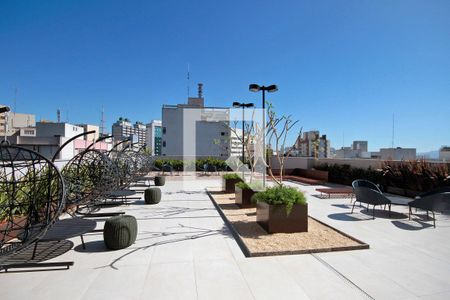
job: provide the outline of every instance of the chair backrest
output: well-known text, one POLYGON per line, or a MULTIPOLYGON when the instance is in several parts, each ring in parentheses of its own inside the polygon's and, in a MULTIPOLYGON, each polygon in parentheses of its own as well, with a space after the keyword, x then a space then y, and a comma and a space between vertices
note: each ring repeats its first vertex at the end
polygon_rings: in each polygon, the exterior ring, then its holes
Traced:
POLYGON ((375 205, 390 204, 391 202, 390 200, 379 191, 373 189, 368 187, 362 186, 358 186, 354 188, 355 195, 356 197, 356 201, 370 204, 375 205))
POLYGON ((450 192, 450 186, 445 186, 424 193, 419 196, 420 198, 431 195, 436 194, 448 192, 450 192))
POLYGON ((61 213, 65 203, 65 188, 63 178, 54 164, 48 159, 36 152, 21 147, 6 145, 0 145, 0 256, 17 251, 40 239, 57 219, 61 213))
POLYGON ((382 193, 382 192, 378 186, 374 183, 370 181, 363 179, 357 179, 359 180, 355 180, 352 182, 352 186, 354 189, 358 187, 366 187, 379 192, 382 193))
POLYGON ((440 192, 442 193, 437 193, 429 194, 423 197, 419 198, 416 199, 409 203, 409 205, 413 207, 431 211, 443 211, 450 210, 450 192, 440 192))
POLYGON ((88 149, 74 156, 63 168, 62 173, 66 185, 67 193, 66 204, 72 205, 88 204, 95 201, 103 200, 111 190, 118 189, 120 180, 120 175, 119 170, 115 163, 105 154, 95 149, 88 149))

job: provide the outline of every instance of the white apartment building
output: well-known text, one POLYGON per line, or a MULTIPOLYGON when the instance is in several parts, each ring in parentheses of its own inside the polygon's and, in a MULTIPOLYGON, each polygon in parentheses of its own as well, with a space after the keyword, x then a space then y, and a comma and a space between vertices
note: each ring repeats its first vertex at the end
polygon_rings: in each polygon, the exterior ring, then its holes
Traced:
POLYGON ((133 124, 126 118, 119 118, 119 120, 115 122, 112 126, 112 134, 115 140, 123 140, 131 137, 133 142, 137 142, 141 146, 145 146, 146 140, 146 133, 147 127, 141 122, 136 122, 133 124))
POLYGON ((353 141, 352 146, 353 147, 342 147, 342 148, 335 151, 335 158, 340 158, 338 159, 347 158, 371 158, 371 154, 368 151, 368 142, 366 141, 353 141))
POLYGON ((199 90, 199 97, 195 98, 190 97, 187 104, 169 105, 163 105, 162 110, 162 145, 161 152, 162 156, 180 157, 184 156, 201 157, 216 157, 225 159, 230 156, 231 148, 237 148, 238 144, 234 146, 230 145, 230 140, 233 140, 229 126, 229 108, 205 107, 201 93, 199 90))
MULTIPOLYGON (((6 136, 11 136, 19 132, 21 128, 35 127, 36 123, 35 119, 35 115, 31 114, 27 114, 12 112, 0 114, 0 136, 5 136, 5 126, 7 122, 7 129, 6 136)), ((4 107, 6 105, 0 105, 0 107, 4 107)))
MULTIPOLYGON (((7 139, 12 143, 38 152, 49 159, 51 159, 58 149, 62 145, 69 139, 79 134, 85 132, 83 128, 72 124, 66 123, 42 122, 36 122, 36 128, 22 128, 19 133, 7 139)), ((64 147, 56 159, 65 161, 69 160, 83 149, 82 145, 77 143, 78 140, 83 141, 83 137, 81 137, 64 147)))
POLYGON ((298 153, 299 156, 310 157, 322 158, 326 158, 330 157, 330 142, 325 135, 320 136, 320 132, 316 130, 314 131, 308 131, 303 133, 303 136, 299 136, 296 141, 294 146, 296 151, 293 153, 298 153))

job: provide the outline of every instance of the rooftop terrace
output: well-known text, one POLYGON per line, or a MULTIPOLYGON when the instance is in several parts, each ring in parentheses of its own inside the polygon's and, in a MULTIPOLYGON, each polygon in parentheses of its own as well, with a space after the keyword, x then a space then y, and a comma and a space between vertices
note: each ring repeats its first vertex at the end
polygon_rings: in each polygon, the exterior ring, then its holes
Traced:
MULTIPOLYGON (((75 264, 71 269, 58 271, 5 273, 0 274, 1 299, 52 299, 56 298, 73 299, 364 299, 450 299, 450 219, 448 215, 437 214, 437 227, 433 228, 431 223, 417 219, 410 221, 398 215, 389 218, 379 211, 375 220, 360 207, 350 216, 350 200, 346 198, 319 199, 316 195, 318 186, 308 186, 291 183, 306 192, 309 204, 309 215, 369 244, 371 249, 325 253, 246 258, 206 193, 205 187, 220 187, 219 177, 211 177, 194 180, 187 178, 181 182, 181 177, 169 177, 165 186, 161 187, 163 194, 162 200, 158 205, 144 206, 141 199, 119 209, 137 217, 139 231, 136 243, 127 249, 110 252, 105 248, 101 232, 85 235, 86 249, 81 248, 80 237, 72 239, 76 247, 53 261, 73 260, 75 264)), ((398 213, 406 213, 406 207, 395 206, 394 211, 398 213)), ((102 228, 102 222, 98 222, 98 228, 102 228)))

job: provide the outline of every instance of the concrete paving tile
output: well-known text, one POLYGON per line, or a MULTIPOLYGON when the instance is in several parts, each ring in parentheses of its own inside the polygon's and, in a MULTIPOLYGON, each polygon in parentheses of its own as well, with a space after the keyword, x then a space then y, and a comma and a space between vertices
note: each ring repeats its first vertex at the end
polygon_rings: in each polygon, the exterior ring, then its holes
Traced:
POLYGON ((224 260, 202 261, 195 261, 195 270, 197 286, 198 299, 244 299, 242 300, 250 299, 254 299, 249 287, 240 270, 235 261, 223 259, 224 260))

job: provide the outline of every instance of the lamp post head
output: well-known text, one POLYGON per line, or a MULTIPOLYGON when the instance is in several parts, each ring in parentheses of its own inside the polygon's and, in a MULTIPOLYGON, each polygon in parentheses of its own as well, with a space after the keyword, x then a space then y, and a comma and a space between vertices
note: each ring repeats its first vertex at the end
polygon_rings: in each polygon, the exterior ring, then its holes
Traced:
POLYGON ((10 107, 6 106, 0 108, 0 113, 2 113, 9 112, 10 111, 10 107))
POLYGON ((254 103, 243 103, 243 106, 247 108, 254 107, 254 103))
POLYGON ((241 103, 239 102, 233 102, 232 106, 235 108, 241 107, 241 103))
POLYGON ((267 87, 266 86, 266 90, 270 93, 272 93, 278 91, 278 89, 277 85, 271 85, 267 87))
POLYGON ((249 90, 253 92, 258 92, 262 89, 261 88, 258 84, 250 84, 249 86, 249 90))

